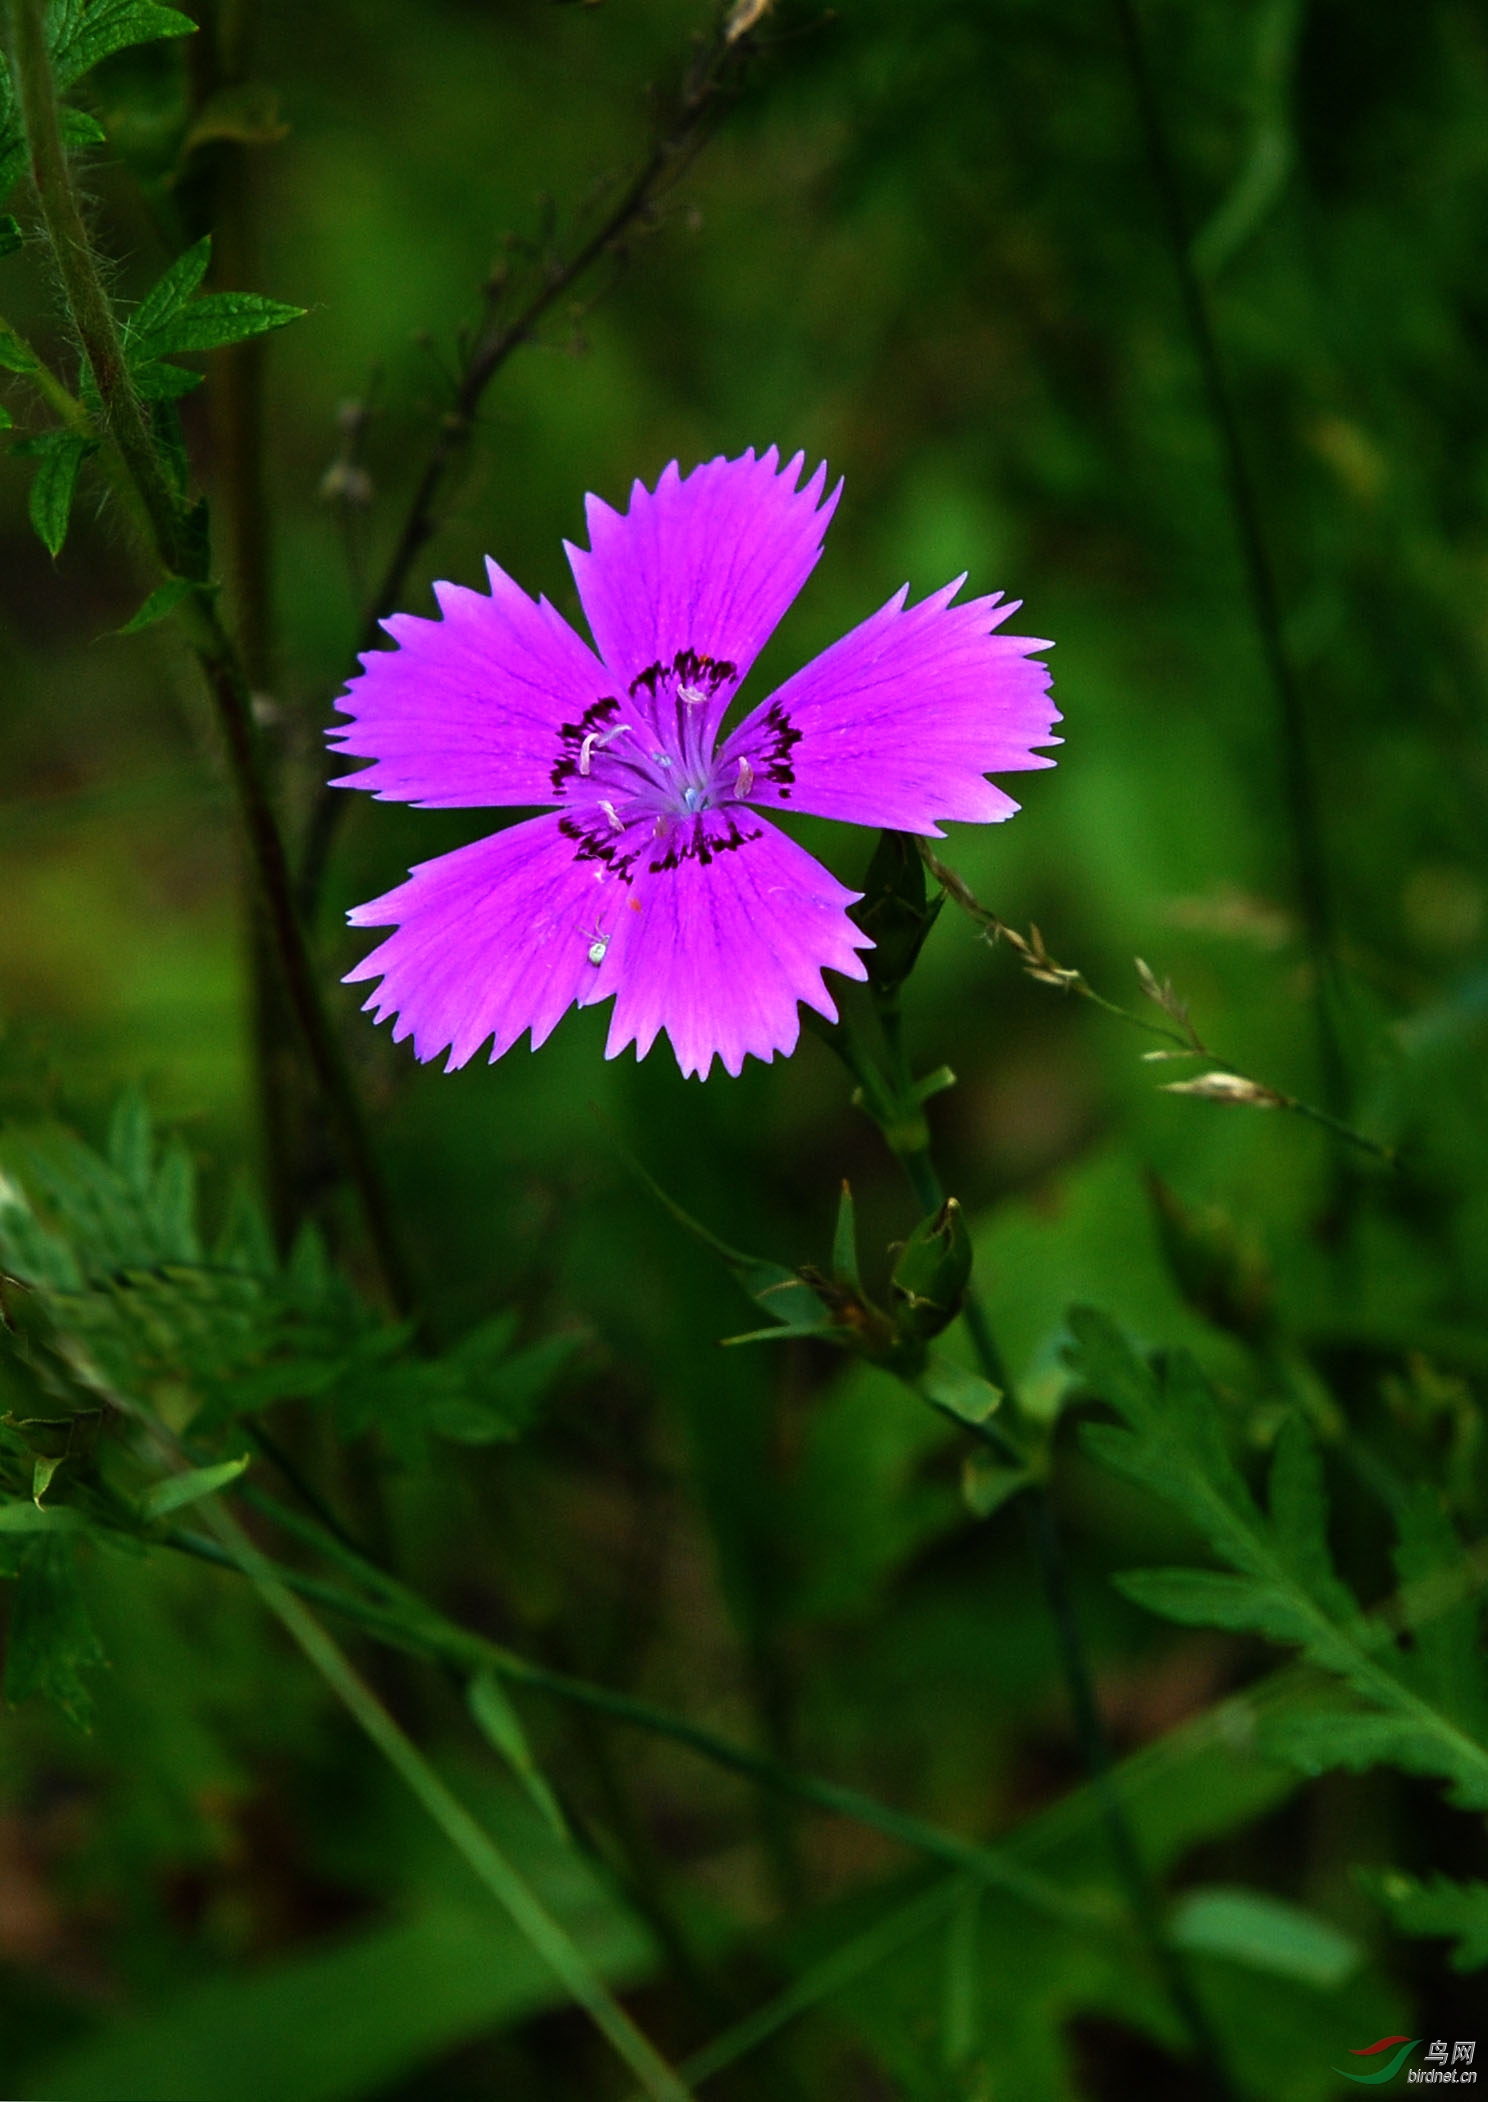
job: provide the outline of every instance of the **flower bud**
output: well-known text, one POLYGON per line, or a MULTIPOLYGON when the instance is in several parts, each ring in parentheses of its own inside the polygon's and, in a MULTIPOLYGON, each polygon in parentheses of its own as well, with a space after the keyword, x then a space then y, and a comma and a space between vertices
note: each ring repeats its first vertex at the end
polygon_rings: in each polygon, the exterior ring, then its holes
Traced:
POLYGON ((891 1277, 896 1327, 902 1339, 928 1340, 943 1331, 959 1313, 972 1267, 973 1249, 958 1202, 950 1197, 935 1215, 921 1222, 901 1250, 891 1277))

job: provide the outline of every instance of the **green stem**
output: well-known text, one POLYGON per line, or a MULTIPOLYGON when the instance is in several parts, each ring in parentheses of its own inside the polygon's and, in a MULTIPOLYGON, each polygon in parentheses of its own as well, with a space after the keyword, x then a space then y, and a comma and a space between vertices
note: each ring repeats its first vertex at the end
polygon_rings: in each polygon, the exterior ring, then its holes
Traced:
MULTIPOLYGON (((915 1851, 964 1872, 1050 1916, 1087 1928, 1105 1923, 1103 1908, 1069 1897, 1056 1883, 1005 1858, 999 1852, 885 1805, 856 1790, 803 1772, 652 1704, 529 1662, 490 1640, 455 1624, 294 1512, 283 1510, 258 1491, 249 1500, 284 1529, 318 1546, 327 1556, 381 1592, 386 1603, 377 1605, 336 1584, 273 1564, 277 1580, 392 1646, 441 1659, 465 1671, 488 1669, 508 1683, 605 1715, 612 1720, 659 1735, 744 1778, 869 1827, 915 1851)), ((237 1557, 199 1535, 176 1531, 167 1545, 245 1574, 237 1557)))
POLYGON ((1222 460, 1256 627, 1275 700, 1282 741, 1284 792, 1291 819, 1298 891, 1315 980, 1315 1008, 1324 1099, 1330 1115, 1338 1115, 1347 1105, 1347 1074, 1331 999, 1334 974, 1332 912, 1305 706, 1285 643, 1280 595, 1239 425, 1204 292, 1194 260, 1180 181, 1149 63, 1147 48, 1135 0, 1113 0, 1154 182, 1159 193, 1173 265, 1222 460))
MULTIPOLYGON (((1114 1866, 1134 1922, 1196 2056, 1209 2066, 1220 2093, 1232 2092, 1216 2032, 1196 1994, 1182 1958, 1164 1933, 1159 1896, 1142 1858, 1114 1780, 1112 1754, 1095 1694, 1092 1669, 1073 1601, 1068 1564, 1047 1490, 1036 1479, 1023 1499, 1030 1540, 1037 1557, 1054 1624, 1062 1668, 1084 1761, 1104 1824, 1114 1866)), ((967 1291, 961 1308, 983 1377, 1003 1391, 1010 1414, 1018 1419, 1018 1398, 989 1319, 975 1292, 967 1291)), ((908 1106, 918 1109, 898 1030, 898 989, 877 1003, 892 1074, 880 1080, 892 1096, 892 1130, 902 1131, 908 1106)), ((934 1162, 927 1129, 922 1147, 894 1146, 923 1214, 930 1215, 944 1203, 944 1183, 934 1162)), ((1026 1465, 1026 1457, 997 1423, 989 1422, 969 1427, 1003 1458, 1026 1465)), ((861 1043, 853 1043, 850 1029, 843 1032, 843 1054, 854 1071, 873 1062, 861 1043)))
POLYGON ((503 1906, 521 1933, 546 1962, 572 1999, 584 2009, 655 2102, 688 2102, 690 2092, 598 1980, 565 1930, 544 1908, 502 1852, 450 1790, 357 1673, 341 1649, 226 1513, 214 1508, 206 1515, 219 1541, 330 1688, 473 1871, 503 1906))
POLYGON ((180 609, 221 726, 266 918, 275 938, 293 1008, 349 1172, 355 1183, 389 1299, 405 1313, 414 1299, 391 1209, 350 1072, 326 1011, 298 915, 287 857, 269 793, 252 712, 252 692, 233 643, 222 624, 206 584, 205 551, 193 545, 186 509, 170 482, 129 376, 117 321, 99 272, 63 146, 46 35, 46 0, 11 0, 12 58, 35 189, 73 323, 100 397, 103 420, 143 510, 156 553, 166 570, 202 586, 180 609))

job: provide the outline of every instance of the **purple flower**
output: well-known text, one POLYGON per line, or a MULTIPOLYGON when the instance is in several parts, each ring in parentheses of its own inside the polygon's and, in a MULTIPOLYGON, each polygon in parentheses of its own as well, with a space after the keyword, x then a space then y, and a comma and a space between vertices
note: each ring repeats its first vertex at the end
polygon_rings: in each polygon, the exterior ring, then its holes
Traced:
POLYGON ((490 594, 436 583, 442 621, 397 614, 383 624, 399 648, 368 654, 339 707, 353 720, 330 733, 341 751, 376 763, 336 783, 430 808, 549 805, 550 810, 413 869, 407 883, 351 913, 354 925, 396 928, 348 977, 382 981, 366 1005, 425 1061, 447 1050, 453 1071, 491 1039, 493 1062, 527 1030, 536 1049, 569 1008, 615 998, 606 1056, 634 1042, 643 1057, 664 1028, 686 1075, 795 1049, 800 1001, 835 1020, 824 970, 862 979, 868 939, 846 914, 857 897, 763 815, 772 808, 939 836, 937 819, 999 821, 1018 806, 984 775, 1053 764, 1031 748, 1054 741, 1043 642, 993 632, 1016 607, 995 596, 952 605, 961 580, 909 607, 906 588, 760 703, 719 743, 722 721, 753 661, 816 564, 841 485, 824 501, 825 466, 801 488, 802 454, 781 471, 775 448, 662 475, 654 492, 636 483, 627 514, 588 498, 589 551, 566 547, 596 649, 592 652, 545 599, 534 602, 489 559, 490 594))

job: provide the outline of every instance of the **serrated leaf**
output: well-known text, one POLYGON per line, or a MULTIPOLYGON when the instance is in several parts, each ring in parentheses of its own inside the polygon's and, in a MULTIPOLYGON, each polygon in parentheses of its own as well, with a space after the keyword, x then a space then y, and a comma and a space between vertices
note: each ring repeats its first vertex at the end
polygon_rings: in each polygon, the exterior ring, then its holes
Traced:
POLYGON ((141 399, 150 402, 172 402, 185 397, 204 383, 205 373, 170 364, 160 359, 148 359, 131 366, 131 380, 141 399))
MULTIPOLYGON (((1481 1739, 1488 1734, 1488 1696, 1485 1691, 1481 1644, 1482 1597, 1471 1594, 1438 1606, 1411 1622, 1411 1649, 1396 1659, 1400 1675, 1481 1739)), ((1398 1538, 1392 1557, 1403 1588, 1428 1587, 1432 1579, 1448 1578, 1462 1567, 1462 1548, 1436 1493, 1427 1484, 1415 1484, 1401 1495, 1394 1510, 1398 1538)))
POLYGON ((1266 1750, 1313 1775, 1338 1768, 1359 1772, 1387 1764, 1403 1771, 1447 1782, 1447 1801, 1467 1811, 1488 1811, 1488 1760, 1482 1747, 1456 1732, 1438 1727, 1431 1715, 1393 1714, 1376 1710, 1319 1709, 1286 1715, 1264 1726, 1263 1739, 1266 1750))
POLYGON ((213 240, 209 234, 203 236, 176 259, 147 293, 128 320, 126 333, 129 341, 144 340, 156 329, 165 325, 186 305, 200 285, 210 264, 213 240))
POLYGON ((1457 1945, 1451 1955, 1452 1968, 1460 1973, 1488 1967, 1488 1885, 1480 1881, 1460 1883, 1439 1874, 1427 1884, 1393 1872, 1360 1879, 1385 1908, 1396 1931, 1412 1937, 1452 1937, 1457 1945))
POLYGON ((49 554, 55 558, 65 541, 82 460, 96 448, 96 441, 67 433, 51 432, 30 440, 27 449, 38 461, 30 490, 28 509, 31 523, 49 554))
POLYGON ((251 1456, 244 1455, 239 1458, 175 1474, 156 1483, 139 1500, 139 1515, 146 1523, 154 1523, 217 1492, 239 1478, 249 1466, 251 1456))
POLYGON ((1216 1886, 1187 1891, 1175 1906, 1168 1925, 1172 1945, 1193 1953, 1223 1958, 1269 1974, 1293 1979, 1322 1991, 1334 1991, 1361 1968, 1364 1952, 1351 1937, 1316 1914, 1253 1889, 1216 1886))
POLYGON ((1296 1413, 1284 1421, 1276 1442, 1268 1485, 1269 1511, 1279 1554, 1302 1588, 1334 1619, 1348 1622, 1357 1612, 1356 1602, 1336 1575, 1327 1539, 1328 1505, 1318 1450, 1304 1419, 1296 1413))
POLYGON ((11 1608, 4 1678, 5 1697, 12 1705, 37 1694, 54 1702, 78 1726, 86 1730, 91 1722, 92 1698, 80 1675, 103 1664, 104 1658, 77 1583, 71 1542, 54 1536, 33 1542, 24 1553, 11 1608))
POLYGON ((58 89, 68 88, 96 65, 116 52, 142 43, 196 33, 197 24, 186 14, 151 0, 92 0, 92 4, 67 8, 61 25, 53 24, 53 68, 58 89))
POLYGON ((225 291, 201 295, 152 326, 140 326, 138 316, 131 336, 152 356, 204 351, 243 341, 285 325, 305 315, 305 309, 249 292, 225 291))
POLYGON ((108 1160, 132 1198, 142 1203, 147 1201, 151 1192, 154 1145, 153 1122, 146 1099, 138 1089, 131 1087, 120 1098, 112 1112, 107 1141, 108 1160))
POLYGON ((1217 1627, 1235 1631, 1256 1633, 1279 1643, 1305 1645, 1315 1632, 1315 1620, 1300 1613, 1296 1599, 1247 1575, 1180 1568, 1124 1572, 1111 1580, 1120 1593, 1145 1609, 1185 1625, 1217 1627))
POLYGON ((153 591, 132 617, 115 632, 121 636, 136 633, 165 619, 192 594, 197 587, 188 579, 172 577, 153 591))

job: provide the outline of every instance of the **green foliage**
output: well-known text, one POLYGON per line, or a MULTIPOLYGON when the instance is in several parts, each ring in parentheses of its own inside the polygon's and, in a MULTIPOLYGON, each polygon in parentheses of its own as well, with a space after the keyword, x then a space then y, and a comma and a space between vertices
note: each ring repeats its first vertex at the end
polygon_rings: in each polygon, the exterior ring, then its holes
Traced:
POLYGON ((1288 1417, 1277 1438, 1269 1475, 1268 1509, 1263 1513, 1230 1453, 1216 1394, 1195 1363, 1179 1352, 1157 1368, 1142 1361, 1108 1318, 1086 1309, 1071 1314, 1075 1364, 1085 1386, 1121 1418, 1119 1426, 1086 1424, 1082 1439, 1093 1458, 1169 1503, 1193 1525, 1232 1573, 1189 1568, 1136 1571, 1117 1579, 1121 1592, 1150 1611, 1189 1625, 1248 1632, 1291 1646, 1355 1696, 1355 1707, 1334 1702, 1288 1716, 1268 1733, 1271 1746, 1309 1771, 1387 1763, 1447 1781, 1450 1801, 1465 1810, 1488 1810, 1488 1693, 1479 1641, 1479 1589, 1439 1503, 1424 1484, 1398 1499, 1396 1560, 1408 1643, 1401 1643, 1384 1617, 1369 1618, 1335 1570, 1327 1536, 1328 1506, 1317 1448, 1300 1414, 1288 1417))
POLYGON ((502 1315, 474 1330, 439 1360, 422 1361, 408 1351, 408 1330, 380 1322, 328 1260, 318 1236, 307 1231, 281 1264, 255 1206, 240 1196, 209 1249, 198 1225, 195 1169, 180 1140, 158 1143, 142 1096, 123 1097, 113 1116, 105 1155, 58 1126, 19 1131, 0 1143, 0 1157, 14 1179, 0 1188, 0 1259, 34 1295, 38 1312, 56 1325, 36 1369, 45 1383, 72 1382, 104 1398, 146 1401, 170 1419, 205 1434, 290 1397, 327 1397, 353 1433, 377 1425, 397 1444, 416 1447, 420 1430, 468 1443, 513 1437, 530 1423, 543 1396, 571 1357, 580 1339, 566 1335, 513 1351, 516 1318, 502 1315))
POLYGON ((93 1712, 93 1698, 82 1674, 103 1664, 103 1655, 78 1583, 73 1542, 62 1533, 50 1531, 29 1542, 21 1552, 11 1604, 6 1647, 4 1687, 6 1701, 14 1704, 36 1694, 52 1701, 80 1728, 88 1728, 93 1712))
POLYGON ((1393 1872, 1387 1875, 1364 1878, 1365 1884, 1382 1904, 1395 1931, 1412 1937, 1451 1937, 1456 1943, 1451 1959, 1454 1970, 1465 1973, 1488 1967, 1488 1885, 1480 1881, 1460 1882, 1439 1874, 1424 1881, 1393 1872))
POLYGON ((252 293, 229 291, 201 294, 197 293, 211 260, 211 236, 204 236, 172 264, 127 320, 124 342, 132 381, 146 401, 174 401, 198 385, 203 375, 164 362, 168 357, 223 347, 268 332, 302 316, 305 310, 252 293))
MULTIPOLYGON (((54 77, 58 90, 65 93, 103 60, 139 44, 194 33, 197 25, 186 13, 148 0, 51 0, 47 10, 47 32, 54 77)), ((10 190, 25 166, 25 149, 8 66, 0 65, 0 197, 10 190)), ((83 111, 68 109, 63 112, 63 140, 73 152, 104 141, 107 136, 96 120, 83 111)))
POLYGON ((32 526, 50 555, 56 557, 65 541, 82 461, 97 450, 97 440, 68 432, 50 432, 18 440, 11 450, 35 459, 37 464, 30 491, 29 512, 32 526))

